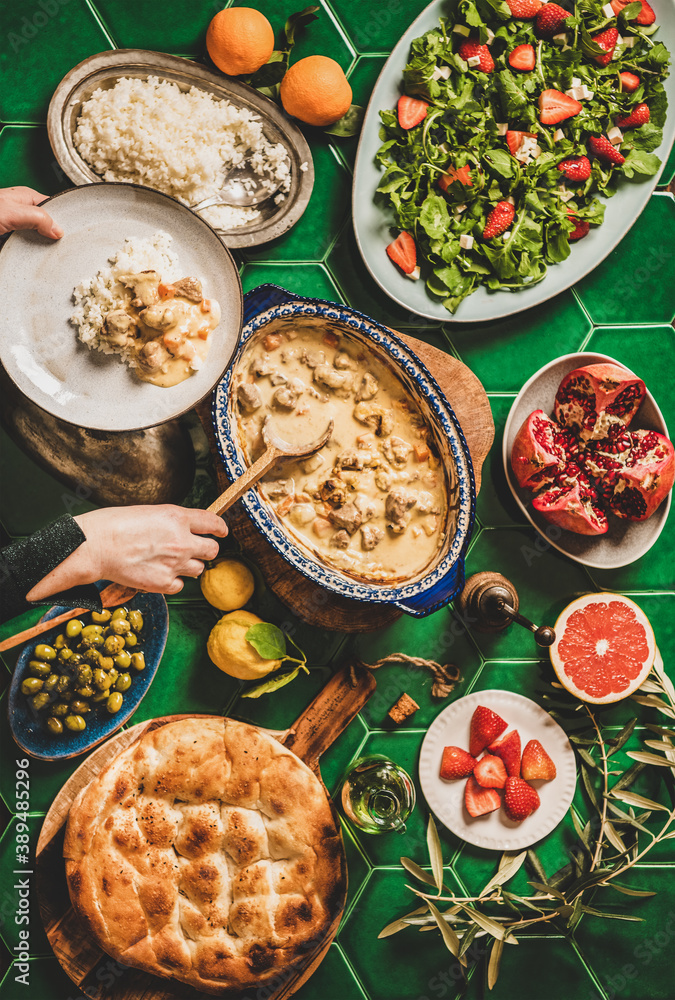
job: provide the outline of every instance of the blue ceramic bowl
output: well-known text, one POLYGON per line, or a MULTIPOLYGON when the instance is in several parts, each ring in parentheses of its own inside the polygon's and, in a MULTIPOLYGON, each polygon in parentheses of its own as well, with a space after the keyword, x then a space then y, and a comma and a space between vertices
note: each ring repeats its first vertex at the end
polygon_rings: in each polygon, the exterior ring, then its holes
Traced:
POLYGON ((455 534, 426 575, 411 582, 389 586, 353 577, 327 565, 294 542, 257 489, 250 489, 242 499, 244 507, 258 529, 282 557, 312 581, 344 597, 364 602, 392 604, 415 617, 426 616, 449 602, 461 590, 464 580, 464 561, 475 517, 475 484, 470 454, 457 418, 440 388, 427 369, 407 346, 390 330, 366 316, 346 306, 324 300, 299 297, 271 284, 265 284, 244 296, 244 326, 239 349, 230 367, 214 391, 212 399, 212 420, 219 453, 229 479, 238 479, 248 466, 238 437, 235 405, 231 393, 232 379, 248 342, 272 322, 291 317, 322 317, 332 329, 339 329, 359 340, 397 373, 433 427, 444 465, 456 469, 458 506, 455 534))
MULTIPOLYGON (((20 654, 11 681, 8 700, 8 709, 10 729, 15 742, 32 757, 45 760, 62 760, 83 754, 117 731, 135 711, 151 685, 164 650, 168 632, 168 611, 165 598, 160 594, 139 593, 124 606, 141 611, 145 619, 140 646, 145 655, 146 669, 139 673, 134 673, 131 687, 125 694, 122 709, 114 715, 98 710, 87 715, 87 728, 81 733, 67 731, 61 736, 53 736, 45 727, 43 713, 36 715, 20 688, 21 683, 28 675, 28 664, 38 643, 52 643, 65 627, 64 623, 30 641, 20 654)), ((42 620, 52 619, 70 609, 56 605, 47 611, 42 620)), ((102 590, 110 581, 100 581, 95 585, 102 590)))

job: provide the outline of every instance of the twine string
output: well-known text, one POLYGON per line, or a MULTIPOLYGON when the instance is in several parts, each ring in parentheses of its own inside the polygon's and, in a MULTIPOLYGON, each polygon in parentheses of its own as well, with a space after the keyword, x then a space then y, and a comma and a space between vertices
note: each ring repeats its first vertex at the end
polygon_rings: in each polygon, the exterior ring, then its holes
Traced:
POLYGON ((454 664, 441 664, 436 661, 408 655, 401 652, 394 652, 371 664, 360 661, 360 665, 369 669, 376 669, 390 663, 401 663, 429 669, 434 679, 431 692, 433 697, 440 699, 447 697, 461 679, 460 669, 454 664))

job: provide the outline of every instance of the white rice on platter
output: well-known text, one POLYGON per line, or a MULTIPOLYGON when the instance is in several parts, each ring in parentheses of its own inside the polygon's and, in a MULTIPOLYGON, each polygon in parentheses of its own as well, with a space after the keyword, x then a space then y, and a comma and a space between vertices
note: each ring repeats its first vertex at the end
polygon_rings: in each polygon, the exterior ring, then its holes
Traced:
POLYGON ((97 349, 107 354, 120 353, 132 367, 136 367, 135 354, 131 351, 112 344, 101 336, 106 314, 113 309, 120 308, 130 301, 130 293, 118 280, 120 275, 148 270, 156 270, 164 281, 174 281, 181 277, 178 258, 169 248, 173 238, 165 232, 159 231, 149 238, 128 238, 121 249, 108 260, 110 265, 99 270, 93 277, 82 280, 74 289, 73 298, 76 308, 69 321, 78 328, 78 339, 90 349, 97 349))
MULTIPOLYGON (((122 77, 109 89, 98 89, 83 103, 74 136, 75 147, 91 168, 105 180, 142 184, 159 190, 190 206, 218 194, 230 169, 247 160, 272 191, 279 188, 274 200, 278 204, 289 190, 291 178, 287 152, 282 143, 271 143, 264 137, 262 120, 248 111, 195 87, 184 93, 176 83, 150 76, 147 80, 122 77)), ((215 206, 200 213, 214 228, 228 230, 248 224, 261 216, 258 208, 215 206)))

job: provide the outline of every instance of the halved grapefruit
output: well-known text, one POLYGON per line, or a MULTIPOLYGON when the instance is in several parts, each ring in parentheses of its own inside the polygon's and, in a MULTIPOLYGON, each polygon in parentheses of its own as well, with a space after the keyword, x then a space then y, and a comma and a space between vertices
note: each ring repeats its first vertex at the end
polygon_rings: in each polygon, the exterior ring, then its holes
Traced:
POLYGON ((555 624, 556 639, 550 650, 552 664, 561 683, 571 694, 583 701, 598 704, 612 703, 624 699, 635 691, 644 682, 654 662, 656 648, 653 630, 644 612, 632 600, 617 594, 601 593, 586 595, 571 603, 561 614, 555 624))

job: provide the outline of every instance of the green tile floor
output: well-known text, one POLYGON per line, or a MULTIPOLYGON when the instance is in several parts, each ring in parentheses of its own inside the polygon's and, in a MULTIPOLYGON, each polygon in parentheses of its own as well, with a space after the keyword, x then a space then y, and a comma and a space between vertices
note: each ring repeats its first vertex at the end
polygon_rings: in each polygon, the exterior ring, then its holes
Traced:
MULTIPOLYGON (((465 361, 479 375, 489 394, 498 436, 486 463, 467 571, 500 570, 517 584, 523 609, 537 620, 551 622, 573 596, 597 588, 630 594, 651 618, 667 666, 675 654, 675 519, 672 515, 656 547, 634 565, 612 572, 585 569, 539 544, 507 491, 500 459, 501 432, 514 395, 534 370, 561 354, 586 348, 615 356, 645 377, 671 428, 675 427, 675 330, 675 203, 666 186, 675 178, 675 152, 642 217, 606 261, 576 287, 526 314, 485 326, 433 325, 396 306, 372 283, 360 260, 350 220, 350 183, 356 140, 326 140, 309 130, 317 177, 310 205, 295 229, 277 242, 236 256, 245 291, 271 280, 297 292, 345 302, 394 327, 414 333, 465 361)), ((423 862, 426 809, 421 799, 405 834, 375 839, 344 827, 350 882, 348 906, 340 932, 319 970, 297 995, 302 1000, 486 1000, 541 1000, 675 1000, 675 853, 666 841, 623 881, 634 888, 657 888, 658 896, 643 900, 617 896, 617 912, 644 916, 644 924, 583 918, 572 939, 531 934, 507 952, 496 988, 488 994, 484 955, 476 948, 477 963, 464 986, 438 935, 407 932, 378 942, 377 933, 385 923, 412 907, 398 857, 408 854, 423 862)), ((285 727, 298 715, 350 651, 371 662, 396 649, 458 664, 463 678, 450 698, 490 687, 513 688, 541 701, 551 670, 523 630, 489 636, 466 633, 446 609, 420 622, 405 618, 369 636, 346 636, 303 625, 261 587, 251 605, 260 615, 290 628, 309 656, 312 674, 274 697, 242 702, 237 683, 214 669, 203 649, 215 615, 192 585, 170 603, 170 636, 158 676, 132 722, 176 711, 219 711, 274 728, 285 727)), ((205 26, 222 4, 217 0, 167 0, 160 6, 148 0, 31 0, 20 4, 0 3, 0 186, 27 184, 50 194, 69 186, 50 153, 45 123, 49 94, 66 71, 86 56, 113 47, 149 47, 192 58, 203 59, 205 26)), ((424 732, 439 710, 427 672, 392 665, 379 671, 376 695, 322 759, 323 775, 330 792, 337 792, 344 768, 363 750, 387 753, 414 772, 424 732), (393 732, 385 721, 386 711, 404 689, 422 706, 410 724, 393 732)), ((383 62, 403 30, 425 5, 425 0, 320 0, 320 16, 298 40, 295 58, 317 52, 335 57, 348 73, 356 100, 364 105, 383 62)), ((12 871, 14 746, 4 724, 0 732, 0 970, 8 970, 0 986, 0 1000, 75 1000, 79 995, 48 950, 34 899, 29 989, 16 983, 10 962, 17 935, 12 871)), ((10 538, 26 534, 67 510, 79 511, 67 489, 39 469, 0 432, 1 525, 10 538)), ((477 893, 496 869, 495 855, 463 844, 447 832, 442 834, 448 886, 477 893)), ((57 765, 32 762, 31 837, 33 841, 53 797, 79 761, 57 765)), ((565 864, 575 835, 569 816, 536 850, 548 874, 565 864)), ((650 713, 631 702, 607 710, 606 723, 618 727, 637 713, 639 734, 650 713)), ((249 0, 278 26, 292 9, 267 0, 249 0)), ((37 612, 0 628, 0 637, 34 622, 37 612)), ((15 660, 6 653, 0 687, 5 687, 15 660)), ((666 784, 640 791, 668 802, 666 784)), ((514 892, 528 891, 524 868, 513 881, 514 892)), ((574 805, 582 819, 589 810, 580 792, 574 805)))

